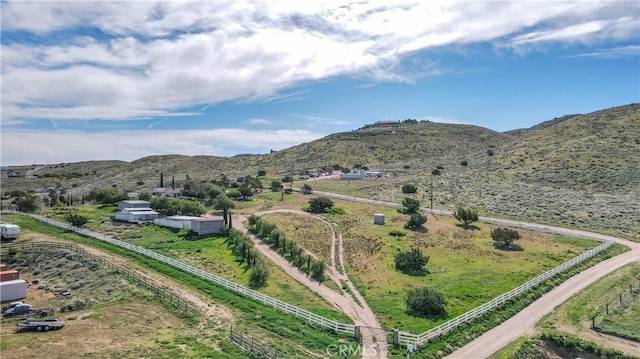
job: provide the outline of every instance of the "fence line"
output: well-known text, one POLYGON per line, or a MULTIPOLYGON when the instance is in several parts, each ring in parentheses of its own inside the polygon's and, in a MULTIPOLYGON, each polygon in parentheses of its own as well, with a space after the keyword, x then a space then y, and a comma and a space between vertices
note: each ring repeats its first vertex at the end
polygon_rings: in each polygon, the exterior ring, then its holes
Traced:
POLYGON ((276 349, 271 349, 265 344, 240 331, 234 330, 233 325, 230 330, 229 338, 228 339, 238 347, 243 350, 247 351, 255 357, 269 359, 287 359, 286 355, 276 349))
POLYGON ((615 300, 605 304, 605 308, 592 319, 592 329, 597 330, 602 329, 602 322, 604 316, 609 314, 627 302, 632 301, 634 296, 637 296, 640 291, 640 282, 629 284, 629 289, 617 295, 615 300))
POLYGON ((76 253, 99 263, 111 271, 123 276, 127 279, 144 288, 153 292, 155 296, 159 298, 162 303, 168 302, 185 315, 193 318, 197 312, 195 305, 164 288, 148 282, 146 278, 142 278, 130 271, 112 263, 99 256, 96 256, 88 252, 81 247, 75 244, 52 242, 33 242, 31 243, 20 243, 3 246, 0 250, 2 252, 7 252, 13 250, 41 250, 44 248, 65 249, 76 253))
POLYGON ((314 324, 326 329, 336 332, 353 334, 355 331, 355 326, 351 324, 342 323, 319 315, 289 304, 233 282, 202 270, 193 266, 189 265, 160 254, 105 235, 48 218, 40 215, 9 210, 5 210, 1 213, 25 215, 56 227, 75 232, 86 237, 93 238, 131 251, 154 259, 158 261, 184 271, 198 277, 231 291, 260 303, 301 319, 310 324, 314 324))
MULTIPOLYGON (((115 245, 152 258, 176 268, 192 274, 243 296, 304 320, 309 323, 338 332, 355 334, 355 325, 342 323, 329 319, 281 301, 217 276, 149 250, 97 233, 38 215, 15 211, 5 210, 1 213, 7 213, 25 215, 60 228, 75 232, 85 236, 115 245)), ((552 277, 583 262, 616 243, 607 236, 584 232, 578 237, 605 242, 558 266, 529 281, 522 285, 444 323, 421 334, 414 334, 407 332, 399 332, 395 344, 410 345, 417 347, 424 346, 430 341, 451 331, 499 307, 508 301, 526 292, 552 277)), ((398 207, 399 205, 392 203, 365 199, 361 202, 382 205, 391 205, 398 207)), ((513 223, 489 218, 482 218, 483 221, 507 225, 514 225, 513 223)), ((450 212, 433 210, 435 214, 450 215, 450 212)), ((352 200, 352 197, 332 194, 334 197, 352 200)), ((541 227, 527 225, 529 229, 540 230, 541 227)), ((552 232, 548 228, 545 232, 552 232)), ((523 228, 526 224, 521 223, 523 228)), ((326 193, 315 191, 317 193, 326 193)))

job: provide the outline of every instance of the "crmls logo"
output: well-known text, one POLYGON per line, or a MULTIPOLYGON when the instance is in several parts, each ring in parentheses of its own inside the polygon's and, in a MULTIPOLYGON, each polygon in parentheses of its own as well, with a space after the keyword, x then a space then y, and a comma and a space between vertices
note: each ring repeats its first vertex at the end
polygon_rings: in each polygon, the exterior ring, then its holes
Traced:
POLYGON ((332 344, 327 347, 326 353, 332 357, 360 357, 363 355, 377 355, 377 348, 374 346, 365 346, 349 344, 332 344))

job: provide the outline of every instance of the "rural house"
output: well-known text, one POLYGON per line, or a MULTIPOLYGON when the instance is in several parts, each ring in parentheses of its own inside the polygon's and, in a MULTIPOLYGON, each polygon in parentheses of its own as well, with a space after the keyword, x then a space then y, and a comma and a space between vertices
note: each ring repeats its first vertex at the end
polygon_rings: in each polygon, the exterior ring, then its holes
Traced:
POLYGON ((151 192, 152 196, 163 197, 168 197, 175 198, 182 197, 182 189, 178 188, 165 188, 161 187, 159 188, 154 188, 151 192))

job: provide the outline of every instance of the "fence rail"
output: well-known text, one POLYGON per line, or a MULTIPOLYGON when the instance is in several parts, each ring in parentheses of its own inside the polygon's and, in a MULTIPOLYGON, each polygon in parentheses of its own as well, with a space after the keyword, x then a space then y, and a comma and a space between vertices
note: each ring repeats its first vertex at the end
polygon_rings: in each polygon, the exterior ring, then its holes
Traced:
POLYGON ((84 257, 97 262, 109 270, 123 276, 128 280, 153 292, 155 296, 159 298, 161 303, 168 303, 173 306, 187 316, 194 317, 197 312, 195 305, 175 294, 171 291, 151 283, 145 278, 110 262, 101 257, 91 254, 78 245, 66 243, 50 242, 33 242, 31 243, 21 243, 2 246, 0 253, 5 253, 14 250, 18 251, 52 249, 63 249, 74 252, 84 257))
POLYGON ((636 296, 640 293, 640 282, 629 285, 629 289, 617 295, 615 300, 605 304, 605 308, 592 319, 592 329, 597 330, 602 329, 602 323, 605 316, 610 314, 623 305, 629 302, 634 300, 636 296))
POLYGON ((40 221, 65 230, 72 231, 84 236, 102 241, 154 259, 158 261, 196 276, 240 295, 246 297, 270 307, 301 319, 310 324, 314 324, 326 329, 338 332, 353 334, 356 327, 352 324, 343 323, 330 319, 324 317, 266 295, 228 280, 160 254, 105 235, 81 228, 77 227, 36 214, 7 210, 3 210, 2 213, 23 215, 31 217, 40 221))
MULTIPOLYGON (((46 223, 92 238, 115 245, 152 258, 176 268, 192 274, 222 287, 293 316, 300 318, 309 323, 338 332, 355 334, 355 325, 342 323, 326 318, 260 293, 199 269, 146 249, 100 234, 47 218, 39 215, 14 211, 2 211, 2 213, 9 213, 29 216, 46 223)), ((613 245, 611 237, 581 231, 577 236, 583 238, 605 242, 599 245, 527 282, 526 283, 444 323, 421 334, 415 334, 400 331, 397 336, 397 344, 419 347, 425 346, 428 342, 453 330, 497 308, 512 299, 526 292, 552 277, 581 263, 613 245)), ((517 227, 554 233, 575 235, 575 233, 561 228, 549 229, 539 226, 522 223, 515 223, 517 227)), ((482 221, 505 225, 514 226, 514 222, 488 218, 481 218, 482 221)), ((399 206, 393 203, 371 200, 363 200, 364 203, 399 206)), ((433 213, 450 216, 450 212, 433 210, 433 213)), ((332 194, 333 197, 351 200, 351 197, 332 194)), ((315 191, 317 193, 326 193, 315 191)))
POLYGON ((276 349, 272 349, 262 342, 255 339, 248 335, 237 330, 232 326, 230 330, 229 340, 241 349, 247 351, 252 354, 252 357, 271 359, 287 359, 288 357, 282 352, 276 349))

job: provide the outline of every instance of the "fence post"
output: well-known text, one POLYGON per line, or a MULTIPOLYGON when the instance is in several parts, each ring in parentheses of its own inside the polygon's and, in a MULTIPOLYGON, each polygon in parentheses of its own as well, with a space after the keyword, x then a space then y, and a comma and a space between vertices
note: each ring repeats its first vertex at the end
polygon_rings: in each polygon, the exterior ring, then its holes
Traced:
POLYGON ((622 299, 622 294, 623 293, 619 294, 619 302, 621 305, 623 300, 622 299))
POLYGON ((609 315, 609 304, 606 304, 606 314, 609 315))

